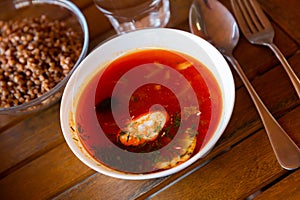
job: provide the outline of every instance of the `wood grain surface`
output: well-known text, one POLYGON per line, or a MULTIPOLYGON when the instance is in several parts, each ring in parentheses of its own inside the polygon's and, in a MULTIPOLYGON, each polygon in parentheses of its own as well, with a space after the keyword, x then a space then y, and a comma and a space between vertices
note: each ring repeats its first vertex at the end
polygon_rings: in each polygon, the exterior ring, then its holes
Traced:
MULTIPOLYGON (((0 117, 0 199, 117 199, 143 199, 149 196, 153 199, 242 199, 248 198, 263 199, 300 199, 300 175, 299 170, 289 171, 282 169, 277 162, 258 114, 245 88, 236 73, 232 69, 235 81, 236 91, 235 105, 232 117, 224 133, 213 150, 204 158, 197 161, 194 165, 200 165, 199 169, 180 178, 182 174, 156 179, 131 181, 112 178, 98 173, 84 165, 71 151, 64 140, 59 123, 59 102, 47 109, 31 115, 14 119, 8 122, 0 117)), ((300 147, 300 102, 291 84, 280 63, 269 48, 250 44, 241 34, 240 40, 234 54, 263 101, 271 112, 294 141, 300 147)), ((296 73, 300 78, 300 0, 258 0, 271 22, 275 30, 274 42, 283 53, 296 73)), ((88 22, 90 39, 90 51, 101 42, 115 34, 108 20, 95 6, 92 0, 72 0, 81 9, 88 22)), ((167 27, 189 31, 188 22, 188 13, 192 0, 170 0, 171 12, 171 19, 167 27)), ((231 10, 230 1, 226 0, 219 0, 226 6, 231 10)), ((189 172, 189 167, 183 172, 189 172)))

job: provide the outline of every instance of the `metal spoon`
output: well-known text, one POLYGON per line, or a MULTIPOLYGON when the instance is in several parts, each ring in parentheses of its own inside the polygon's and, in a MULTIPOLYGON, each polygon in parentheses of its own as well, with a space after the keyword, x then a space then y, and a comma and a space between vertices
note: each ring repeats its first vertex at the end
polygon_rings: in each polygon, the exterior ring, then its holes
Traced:
POLYGON ((203 37, 215 46, 232 65, 239 75, 247 89, 255 105, 263 123, 279 164, 285 169, 290 170, 298 168, 300 165, 300 149, 291 139, 278 123, 266 107, 256 92, 244 73, 237 60, 234 58, 232 53, 239 40, 239 32, 237 24, 231 13, 219 2, 215 0, 195 0, 190 9, 189 21, 191 32, 196 35, 203 37))

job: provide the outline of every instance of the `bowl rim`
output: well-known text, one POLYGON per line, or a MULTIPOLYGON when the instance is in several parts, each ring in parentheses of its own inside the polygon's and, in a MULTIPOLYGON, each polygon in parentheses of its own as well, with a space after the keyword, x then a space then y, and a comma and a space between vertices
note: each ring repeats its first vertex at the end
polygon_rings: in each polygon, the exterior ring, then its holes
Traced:
MULTIPOLYGON (((27 110, 27 109, 40 103, 44 101, 48 98, 53 95, 64 87, 68 81, 72 74, 87 54, 89 42, 89 32, 87 22, 84 15, 76 5, 70 1, 60 0, 37 0, 39 1, 31 0, 22 0, 22 2, 31 2, 33 4, 26 5, 26 3, 23 7, 41 4, 50 4, 60 6, 66 9, 74 14, 74 15, 77 19, 81 27, 83 34, 83 41, 82 50, 79 57, 73 67, 67 75, 58 83, 52 88, 48 91, 42 94, 41 96, 19 105, 6 108, 0 108, 0 114, 7 114, 7 115, 30 113, 42 109, 40 108, 36 110, 27 110)), ((11 2, 14 4, 21 3, 20 1, 16 1, 18 2, 11 2)), ((5 1, 4 1, 0 3, 5 3, 5 1)), ((7 0, 7 2, 9 1, 11 0, 7 0)))
MULTIPOLYGON (((106 40, 102 43, 89 54, 79 66, 73 74, 67 84, 64 92, 62 98, 60 110, 60 121, 63 135, 69 147, 76 156, 78 158, 85 164, 96 171, 109 176, 116 178, 131 180, 142 180, 162 177, 170 175, 182 170, 195 162, 200 158, 206 155, 212 149, 223 133, 231 117, 234 105, 235 97, 235 89, 233 77, 229 66, 224 58, 218 50, 205 40, 188 32, 170 28, 148 28, 130 32, 125 34, 110 38, 110 40, 106 40), (91 164, 89 159, 83 154, 81 150, 79 151, 76 143, 73 139, 70 127, 70 121, 72 109, 72 100, 70 100, 72 95, 66 93, 73 90, 72 84, 73 85, 77 75, 82 69, 91 57, 95 56, 97 52, 110 42, 118 39, 121 37, 125 38, 131 35, 139 34, 142 35, 151 32, 155 32, 156 35, 162 35, 159 33, 182 35, 202 44, 205 44, 205 48, 209 48, 216 54, 216 58, 224 65, 222 70, 226 72, 225 76, 226 76, 229 86, 228 90, 230 91, 228 95, 229 102, 223 110, 228 109, 226 114, 224 110, 224 125, 220 129, 216 131, 206 144, 200 151, 183 163, 172 168, 157 172, 141 174, 120 172, 114 169, 106 170, 102 169, 108 167, 91 164)), ((118 57, 117 56, 111 60, 111 61, 118 57)), ((223 101, 223 103, 223 108, 225 105, 223 101)), ((220 121, 218 127, 219 127, 221 122, 220 121)), ((113 51, 117 52, 118 50, 113 51)), ((97 64, 101 63, 101 61, 97 64)))

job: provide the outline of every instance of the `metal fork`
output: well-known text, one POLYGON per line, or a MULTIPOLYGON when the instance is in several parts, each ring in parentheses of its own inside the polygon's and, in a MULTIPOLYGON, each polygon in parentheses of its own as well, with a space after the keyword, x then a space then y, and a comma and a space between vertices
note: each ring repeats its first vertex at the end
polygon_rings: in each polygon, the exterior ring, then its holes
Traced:
POLYGON ((300 82, 298 78, 281 52, 278 48, 273 42, 274 34, 274 30, 270 22, 260 7, 260 5, 254 0, 231 0, 231 4, 239 25, 244 35, 249 41, 250 43, 255 44, 268 46, 275 54, 280 61, 285 70, 289 77, 297 93, 300 99, 300 82))

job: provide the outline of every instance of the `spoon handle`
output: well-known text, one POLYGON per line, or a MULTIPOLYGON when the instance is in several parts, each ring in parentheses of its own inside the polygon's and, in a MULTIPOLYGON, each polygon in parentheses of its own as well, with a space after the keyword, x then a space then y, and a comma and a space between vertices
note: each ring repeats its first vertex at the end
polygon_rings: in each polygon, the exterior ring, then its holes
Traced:
POLYGON ((224 55, 233 66, 239 75, 247 89, 255 105, 260 116, 266 131, 272 147, 277 159, 279 163, 284 169, 291 170, 298 168, 300 165, 300 150, 296 144, 292 140, 279 124, 268 110, 256 92, 246 76, 237 60, 231 55, 224 55))

